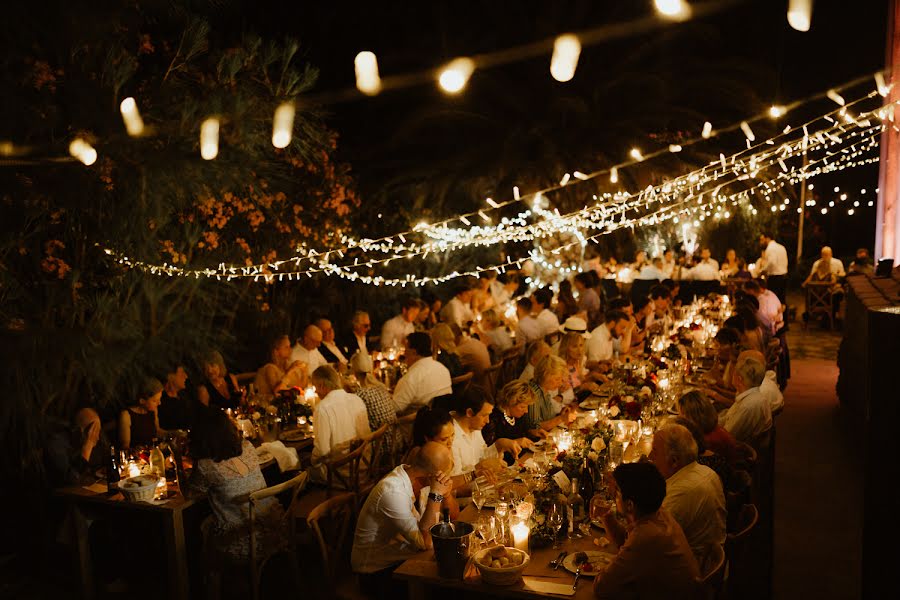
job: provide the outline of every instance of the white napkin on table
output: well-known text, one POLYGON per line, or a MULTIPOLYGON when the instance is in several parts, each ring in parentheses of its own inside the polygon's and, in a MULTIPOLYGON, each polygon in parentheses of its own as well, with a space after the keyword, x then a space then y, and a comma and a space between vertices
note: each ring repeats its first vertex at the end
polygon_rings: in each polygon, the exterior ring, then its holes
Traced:
POLYGON ((525 588, 542 594, 571 595, 575 594, 572 584, 563 584, 543 581, 530 577, 523 577, 523 584, 525 588))
POLYGON ((281 472, 299 468, 300 463, 298 454, 296 449, 287 447, 280 441, 263 443, 259 446, 259 450, 266 450, 273 456, 277 463, 281 472))

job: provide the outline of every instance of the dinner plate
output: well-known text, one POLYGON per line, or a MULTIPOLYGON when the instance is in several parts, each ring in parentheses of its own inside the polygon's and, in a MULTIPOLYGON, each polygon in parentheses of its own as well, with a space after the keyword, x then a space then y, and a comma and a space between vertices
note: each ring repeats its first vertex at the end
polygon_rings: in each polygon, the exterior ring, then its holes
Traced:
POLYGON ((257 454, 259 463, 265 463, 274 459, 274 457, 268 450, 258 449, 257 454))
POLYGON ((580 403, 579 407, 586 410, 594 410, 598 409, 605 400, 605 399, 593 396, 585 400, 580 403))
MULTIPOLYGON (((615 557, 608 553, 596 551, 585 551, 589 564, 594 568, 587 570, 582 566, 581 575, 587 577, 593 577, 599 572, 604 571, 615 557)), ((562 566, 573 575, 577 569, 575 565, 575 555, 578 553, 570 553, 563 561, 562 566)))
POLYGON ((305 440, 308 436, 307 432, 302 430, 297 429, 284 432, 278 438, 283 441, 296 442, 305 440))

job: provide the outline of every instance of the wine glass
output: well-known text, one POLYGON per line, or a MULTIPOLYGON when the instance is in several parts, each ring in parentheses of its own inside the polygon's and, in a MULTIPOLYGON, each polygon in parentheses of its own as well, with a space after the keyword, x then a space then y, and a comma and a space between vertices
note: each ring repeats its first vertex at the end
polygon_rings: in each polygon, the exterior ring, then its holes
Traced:
POLYGON ((477 480, 473 482, 472 489, 471 497, 473 502, 477 508, 480 515, 483 505, 485 504, 487 496, 486 493, 478 483, 477 480))
POLYGON ((562 528, 564 519, 562 510, 557 503, 553 503, 551 506, 547 515, 546 521, 548 525, 554 532, 554 536, 553 549, 559 549, 559 534, 562 528))

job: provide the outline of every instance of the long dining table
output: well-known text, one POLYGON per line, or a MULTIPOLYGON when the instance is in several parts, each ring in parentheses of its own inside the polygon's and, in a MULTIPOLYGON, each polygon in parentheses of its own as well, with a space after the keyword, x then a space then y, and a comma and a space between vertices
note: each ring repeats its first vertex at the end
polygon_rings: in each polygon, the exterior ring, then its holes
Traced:
MULTIPOLYGON (((601 529, 592 528, 589 536, 568 540, 561 540, 560 548, 547 547, 531 550, 529 564, 524 568, 522 580, 510 586, 496 586, 483 583, 476 567, 470 562, 463 579, 453 579, 443 578, 438 575, 438 569, 433 550, 425 551, 407 560, 395 570, 394 577, 407 582, 410 600, 425 600, 433 589, 456 590, 471 594, 493 597, 535 599, 549 596, 570 597, 585 600, 593 596, 593 578, 583 573, 578 581, 577 588, 573 590, 574 575, 561 566, 556 570, 549 564, 562 552, 597 551, 615 555, 616 549, 614 543, 606 539, 601 529), (549 584, 567 593, 557 594, 544 588, 544 584, 549 584), (594 543, 595 538, 603 543, 602 547, 594 543)), ((478 511, 471 504, 460 513, 459 520, 474 523, 478 518, 478 511)))

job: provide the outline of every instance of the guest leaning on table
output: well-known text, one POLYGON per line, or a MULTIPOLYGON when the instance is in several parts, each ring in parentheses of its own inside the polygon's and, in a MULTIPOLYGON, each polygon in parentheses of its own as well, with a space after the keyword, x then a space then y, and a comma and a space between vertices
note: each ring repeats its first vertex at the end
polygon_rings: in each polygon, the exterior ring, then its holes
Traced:
POLYGON ((427 442, 409 465, 400 465, 387 475, 373 488, 361 510, 355 531, 351 555, 352 570, 359 575, 360 589, 372 598, 397 598, 405 594, 404 585, 391 579, 393 572, 402 562, 424 550, 432 548, 430 528, 438 522, 443 496, 451 490, 451 483, 448 473, 452 465, 451 452, 446 446, 435 442, 427 442), (426 486, 430 488, 427 501, 421 512, 415 504, 420 492, 426 486))
POLYGON ((566 426, 574 421, 576 417, 576 409, 572 406, 562 406, 562 397, 557 393, 566 383, 569 373, 565 361, 557 356, 550 355, 545 357, 536 365, 534 379, 530 382, 536 398, 535 402, 528 407, 528 414, 531 419, 547 432, 559 425, 566 426))
POLYGON ((612 473, 618 515, 624 515, 627 524, 624 529, 611 511, 603 517, 605 529, 620 548, 617 554, 605 571, 599 572, 594 581, 594 595, 599 599, 686 600, 695 598, 700 574, 696 560, 679 525, 662 505, 666 492, 666 482, 654 465, 645 462, 620 464, 612 473))
POLYGON ((289 335, 283 334, 274 338, 270 346, 270 362, 265 365, 258 370, 255 377, 255 383, 260 398, 265 402, 271 401, 278 392, 294 387, 305 388, 307 383, 306 364, 300 361, 291 361, 292 350, 289 335))
POLYGON ((163 388, 162 382, 154 378, 146 378, 139 389, 137 402, 122 411, 119 417, 119 440, 121 449, 127 449, 134 445, 150 445, 154 438, 159 437, 161 431, 159 425, 157 410, 159 406, 163 388))

